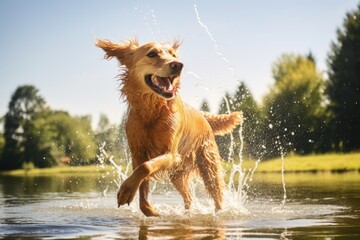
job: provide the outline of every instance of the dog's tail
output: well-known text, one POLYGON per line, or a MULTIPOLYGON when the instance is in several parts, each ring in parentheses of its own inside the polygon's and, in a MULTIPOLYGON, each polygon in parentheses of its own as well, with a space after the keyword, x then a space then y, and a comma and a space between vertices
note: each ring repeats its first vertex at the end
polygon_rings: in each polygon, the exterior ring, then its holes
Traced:
POLYGON ((236 126, 243 123, 243 119, 242 112, 233 112, 229 114, 222 114, 218 115, 205 112, 201 111, 203 112, 201 112, 209 123, 215 135, 223 135, 232 132, 236 126))

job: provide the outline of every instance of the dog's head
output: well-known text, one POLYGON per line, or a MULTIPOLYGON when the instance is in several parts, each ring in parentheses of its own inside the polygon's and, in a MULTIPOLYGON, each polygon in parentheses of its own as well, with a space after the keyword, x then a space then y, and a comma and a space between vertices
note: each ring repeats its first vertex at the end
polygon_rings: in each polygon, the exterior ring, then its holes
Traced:
POLYGON ((179 78, 183 67, 183 63, 179 62, 177 50, 180 44, 177 40, 173 44, 161 43, 148 43, 143 45, 139 45, 138 41, 134 40, 125 41, 118 44, 105 40, 97 40, 96 46, 102 48, 105 52, 106 59, 117 58, 121 65, 125 66, 127 69, 128 78, 127 80, 130 85, 138 91, 145 93, 154 93, 167 100, 170 100, 174 98, 180 85, 180 80, 179 78))

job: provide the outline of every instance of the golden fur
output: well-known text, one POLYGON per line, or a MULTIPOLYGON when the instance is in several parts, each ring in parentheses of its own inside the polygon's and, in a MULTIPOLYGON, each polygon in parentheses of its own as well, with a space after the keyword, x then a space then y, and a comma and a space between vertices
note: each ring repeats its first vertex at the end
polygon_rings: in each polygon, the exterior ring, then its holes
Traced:
POLYGON ((202 178, 208 192, 214 201, 216 210, 222 209, 222 190, 224 184, 220 162, 221 158, 215 141, 214 134, 220 135, 231 132, 235 126, 242 122, 242 118, 239 112, 221 115, 216 115, 198 111, 183 102, 178 93, 180 86, 180 75, 183 65, 179 62, 177 50, 180 45, 176 40, 173 44, 161 43, 148 43, 140 46, 137 40, 130 40, 117 43, 98 39, 96 45, 104 50, 106 60, 114 57, 118 60, 123 71, 120 77, 122 95, 127 100, 129 108, 126 131, 132 158, 133 173, 122 183, 117 195, 118 206, 130 204, 139 188, 140 209, 147 216, 155 216, 159 215, 148 201, 149 187, 149 181, 165 171, 175 187, 183 197, 186 210, 190 207, 191 201, 189 190, 189 183, 192 173, 197 172, 202 178))

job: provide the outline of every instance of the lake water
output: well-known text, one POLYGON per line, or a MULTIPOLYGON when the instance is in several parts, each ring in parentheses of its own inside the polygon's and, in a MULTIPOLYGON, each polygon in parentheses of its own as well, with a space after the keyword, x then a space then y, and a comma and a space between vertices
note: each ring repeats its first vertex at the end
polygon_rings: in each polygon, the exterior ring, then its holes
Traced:
POLYGON ((212 202, 203 191, 202 184, 196 183, 196 197, 194 205, 190 211, 184 211, 181 197, 166 183, 157 184, 150 200, 162 215, 158 218, 145 218, 138 209, 137 199, 131 205, 116 208, 116 186, 111 175, 90 174, 77 176, 67 174, 52 176, 20 177, 0 177, 0 238, 7 239, 69 239, 73 238, 90 239, 360 239, 360 173, 334 174, 285 174, 287 199, 283 206, 283 188, 280 174, 271 174, 255 173, 247 189, 246 198, 237 199, 229 193, 225 194, 225 205, 222 211, 214 213, 212 202))

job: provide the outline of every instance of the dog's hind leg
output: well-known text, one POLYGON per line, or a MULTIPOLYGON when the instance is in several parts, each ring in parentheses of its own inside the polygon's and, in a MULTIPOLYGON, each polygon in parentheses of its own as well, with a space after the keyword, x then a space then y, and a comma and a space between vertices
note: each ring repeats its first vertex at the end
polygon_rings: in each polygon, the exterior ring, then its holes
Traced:
POLYGON ((185 209, 189 209, 191 204, 192 200, 189 190, 190 171, 178 170, 171 173, 170 174, 170 179, 173 184, 177 190, 181 195, 183 197, 185 209))
POLYGON ((148 197, 150 186, 150 180, 148 179, 144 179, 141 184, 139 188, 139 202, 141 211, 147 216, 160 216, 160 215, 151 205, 148 201, 148 197))
POLYGON ((199 173, 202 178, 204 182, 205 187, 208 192, 213 199, 215 204, 216 211, 222 209, 222 205, 223 195, 222 190, 224 186, 224 182, 222 170, 220 163, 220 156, 214 139, 212 139, 203 144, 198 150, 196 156, 197 156, 196 160, 196 164, 198 168, 199 173))

